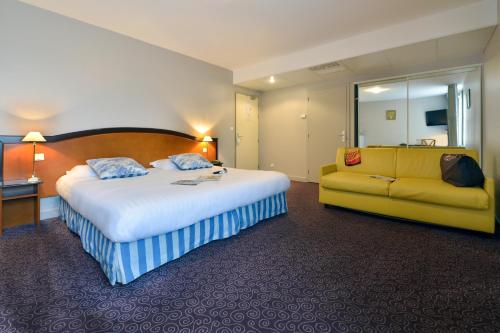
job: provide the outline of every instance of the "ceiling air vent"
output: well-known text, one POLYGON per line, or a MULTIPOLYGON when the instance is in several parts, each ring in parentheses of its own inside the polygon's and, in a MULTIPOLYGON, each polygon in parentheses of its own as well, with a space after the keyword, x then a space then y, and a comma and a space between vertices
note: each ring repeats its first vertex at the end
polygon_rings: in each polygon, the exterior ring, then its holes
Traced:
POLYGON ((345 67, 340 64, 337 62, 330 62, 332 63, 328 63, 315 66, 309 68, 309 70, 321 75, 333 73, 345 70, 345 67))

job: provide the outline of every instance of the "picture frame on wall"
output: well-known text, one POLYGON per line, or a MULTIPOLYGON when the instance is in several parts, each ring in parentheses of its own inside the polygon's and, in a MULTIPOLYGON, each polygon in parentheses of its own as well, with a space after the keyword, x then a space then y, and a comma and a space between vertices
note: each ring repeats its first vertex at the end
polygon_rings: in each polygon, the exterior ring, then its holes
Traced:
POLYGON ((386 110, 386 120, 396 120, 396 110, 386 110))

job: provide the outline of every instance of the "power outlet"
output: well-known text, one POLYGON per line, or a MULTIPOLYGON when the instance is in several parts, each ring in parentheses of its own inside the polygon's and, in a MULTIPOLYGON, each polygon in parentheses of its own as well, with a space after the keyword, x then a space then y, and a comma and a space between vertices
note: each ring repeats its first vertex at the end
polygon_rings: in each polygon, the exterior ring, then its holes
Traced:
POLYGON ((35 156, 35 161, 44 161, 45 159, 44 153, 36 153, 35 156))

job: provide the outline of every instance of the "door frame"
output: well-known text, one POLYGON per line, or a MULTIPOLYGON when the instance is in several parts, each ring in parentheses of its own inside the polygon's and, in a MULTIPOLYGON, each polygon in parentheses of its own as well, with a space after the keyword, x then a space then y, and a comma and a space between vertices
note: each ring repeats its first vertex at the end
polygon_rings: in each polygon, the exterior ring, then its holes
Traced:
POLYGON ((258 166, 258 170, 260 170, 260 158, 261 154, 260 145, 260 124, 261 102, 261 96, 257 94, 248 93, 244 92, 235 92, 234 97, 234 133, 233 137, 234 141, 234 165, 236 169, 237 167, 237 111, 237 95, 242 95, 247 96, 251 98, 257 98, 257 115, 258 123, 257 130, 258 142, 257 140, 258 148, 258 160, 257 162, 258 166))

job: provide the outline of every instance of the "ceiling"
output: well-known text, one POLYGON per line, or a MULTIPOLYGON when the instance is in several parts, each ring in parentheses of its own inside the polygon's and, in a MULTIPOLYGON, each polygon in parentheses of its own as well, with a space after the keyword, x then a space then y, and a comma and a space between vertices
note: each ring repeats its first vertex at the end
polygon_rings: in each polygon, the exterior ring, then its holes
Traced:
POLYGON ((267 91, 305 84, 315 85, 314 84, 342 82, 353 82, 402 75, 438 69, 456 67, 465 65, 481 63, 486 46, 494 31, 495 27, 481 29, 396 48, 343 60, 337 61, 345 70, 328 74, 319 74, 307 68, 278 75, 275 75, 275 83, 271 84, 268 77, 239 84, 244 87, 260 91, 267 91))
MULTIPOLYGON (((366 32, 478 2, 479 0, 376 0, 273 0, 171 0, 167 1, 149 0, 73 0, 69 1, 53 0, 21 0, 27 3, 100 27, 113 31, 226 68, 233 70, 261 62, 267 59, 299 51, 366 32)), ((390 52, 385 58, 397 67, 399 60, 392 58, 390 52)), ((424 59, 429 54, 423 54, 424 59)))
POLYGON ((395 82, 379 84, 375 83, 368 85, 360 86, 359 97, 360 102, 369 102, 402 99, 400 100, 405 100, 408 93, 410 99, 415 99, 436 96, 442 96, 448 94, 448 84, 457 84, 460 90, 468 73, 464 72, 452 74, 428 78, 410 80, 408 84, 408 89, 407 91, 406 81, 400 82, 395 82), (374 93, 366 90, 376 87, 387 90, 378 93, 374 93))

